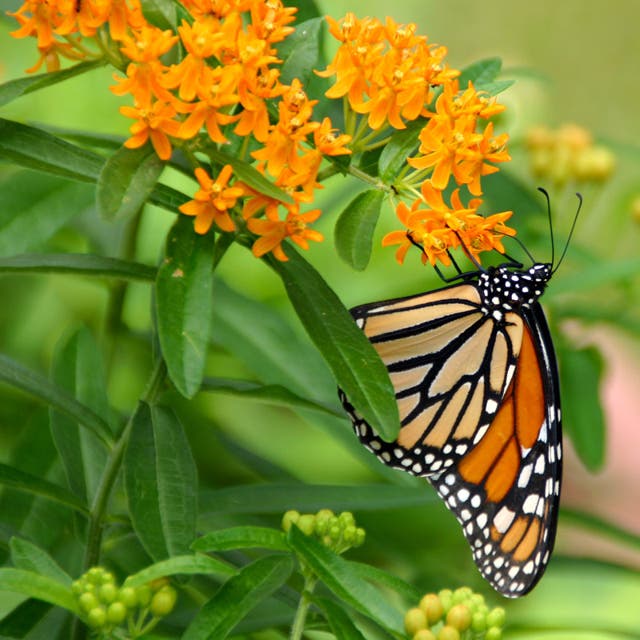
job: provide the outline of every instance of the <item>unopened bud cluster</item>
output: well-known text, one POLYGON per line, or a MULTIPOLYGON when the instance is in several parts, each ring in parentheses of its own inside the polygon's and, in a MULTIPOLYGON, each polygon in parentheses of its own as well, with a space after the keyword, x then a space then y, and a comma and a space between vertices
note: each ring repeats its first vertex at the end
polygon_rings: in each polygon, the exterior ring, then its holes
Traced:
POLYGON ((126 580, 122 586, 118 586, 112 573, 101 567, 93 567, 72 583, 72 590, 82 612, 81 618, 95 630, 99 638, 111 638, 116 627, 127 625, 130 635, 121 637, 135 638, 149 631, 163 617, 169 614, 173 609, 177 596, 175 589, 164 579, 157 580, 145 585, 134 587, 127 586, 126 580))
POLYGON ((589 132, 581 127, 567 124, 554 131, 542 126, 531 129, 525 137, 530 156, 532 170, 537 177, 549 179, 561 186, 569 181, 586 182, 600 182, 609 178, 615 167, 615 156, 610 150, 602 146, 595 145, 589 132))
POLYGON ((283 515, 282 526, 287 533, 293 523, 306 535, 316 537, 323 544, 337 553, 342 553, 351 548, 361 546, 365 538, 365 532, 363 528, 357 527, 352 512, 343 512, 337 515, 328 509, 323 509, 314 514, 302 514, 293 510, 288 511, 283 515))
POLYGON ((489 608, 482 595, 475 593, 468 587, 462 587, 454 591, 445 589, 436 594, 432 593, 426 594, 421 600, 418 606, 408 610, 405 615, 405 628, 408 638, 415 640, 501 640, 505 618, 505 611, 502 607, 489 608))

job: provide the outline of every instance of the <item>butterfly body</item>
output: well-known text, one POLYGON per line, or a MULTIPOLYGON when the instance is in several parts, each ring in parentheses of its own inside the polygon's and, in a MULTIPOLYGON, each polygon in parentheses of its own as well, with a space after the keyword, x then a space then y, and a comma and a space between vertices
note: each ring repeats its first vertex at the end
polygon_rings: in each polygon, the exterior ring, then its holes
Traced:
POLYGON ((561 467, 560 413, 557 368, 547 324, 538 300, 552 274, 552 265, 539 262, 526 270, 504 265, 479 272, 458 284, 420 295, 355 307, 351 313, 386 364, 395 391, 402 425, 397 442, 388 443, 379 438, 376 432, 360 417, 341 391, 340 397, 353 422, 354 429, 361 442, 385 464, 428 479, 461 524, 481 573, 498 591, 512 598, 528 592, 542 575, 553 546, 559 499, 561 467))

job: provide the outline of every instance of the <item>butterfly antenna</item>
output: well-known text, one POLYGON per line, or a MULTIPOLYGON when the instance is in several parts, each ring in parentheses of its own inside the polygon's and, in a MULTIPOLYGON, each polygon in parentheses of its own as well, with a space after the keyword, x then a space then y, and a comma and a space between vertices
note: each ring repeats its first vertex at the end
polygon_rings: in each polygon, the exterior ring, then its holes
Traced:
POLYGON ((547 191, 543 187, 538 187, 538 189, 545 197, 547 204, 547 214, 548 218, 549 228, 551 247, 551 264, 554 265, 555 255, 555 245, 553 228, 552 215, 551 210, 550 197, 547 191))
POLYGON ((564 247, 557 264, 553 268, 553 273, 555 273, 563 260, 566 254, 574 232, 579 214, 581 210, 583 203, 583 198, 580 193, 576 193, 578 200, 578 206, 574 215, 574 218, 564 247))

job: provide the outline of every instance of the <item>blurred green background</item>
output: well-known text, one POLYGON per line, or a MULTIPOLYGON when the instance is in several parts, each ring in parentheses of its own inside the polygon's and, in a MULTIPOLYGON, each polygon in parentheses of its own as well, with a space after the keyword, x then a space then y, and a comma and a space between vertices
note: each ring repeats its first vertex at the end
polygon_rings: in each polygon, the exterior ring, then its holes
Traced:
MULTIPOLYGON (((459 68, 484 57, 502 57, 504 78, 517 80, 500 98, 509 108, 500 126, 511 134, 514 160, 508 170, 534 188, 540 182, 529 173, 522 142, 526 130, 539 123, 552 127, 571 121, 584 127, 616 154, 617 168, 611 180, 602 186, 584 188, 585 206, 567 259, 550 288, 549 299, 561 306, 571 283, 579 282, 586 255, 618 261, 638 259, 640 216, 632 204, 640 195, 640 86, 638 82, 640 4, 635 0, 515 3, 504 0, 431 2, 408 0, 400 3, 326 0, 318 5, 336 18, 350 10, 359 15, 392 16, 397 22, 416 22, 420 33, 449 48, 449 65, 459 68)), ((608 430, 605 465, 596 476, 587 472, 569 450, 562 503, 568 515, 561 518, 556 555, 544 579, 530 597, 507 605, 514 625, 511 638, 544 636, 518 634, 517 625, 539 624, 552 630, 544 638, 575 638, 566 628, 590 629, 579 638, 640 638, 640 544, 640 472, 637 466, 640 363, 639 270, 581 293, 583 306, 625 308, 618 324, 582 316, 562 327, 574 344, 596 344, 605 356, 605 378, 601 389, 608 430), (578 522, 568 509, 578 509, 600 517, 636 536, 606 535, 578 522)), ((359 451, 346 419, 328 419, 220 395, 201 394, 190 404, 175 397, 175 403, 188 428, 204 484, 216 489, 262 481, 352 486, 343 506, 356 505, 359 486, 381 481, 407 485, 412 506, 356 514, 368 531, 368 543, 358 552, 362 559, 383 566, 426 590, 469 583, 486 593, 455 520, 422 482, 383 469, 359 451)), ((84 322, 99 336, 108 295, 106 283, 59 276, 5 276, 0 277, 0 351, 35 369, 46 371, 57 339, 84 322)), ((245 250, 233 248, 220 267, 220 275, 241 295, 251 321, 236 334, 246 338, 245 356, 231 356, 219 336, 210 357, 209 371, 279 382, 304 373, 304 363, 292 361, 289 373, 252 370, 251 350, 290 344, 289 356, 295 358, 294 339, 280 334, 292 327, 306 354, 310 347, 290 309, 279 280, 259 261, 249 260, 245 250), (261 318, 271 329, 260 329, 251 301, 267 302, 274 315, 261 318)), ((437 283, 434 276, 413 262, 398 267, 390 250, 375 249, 370 268, 358 274, 338 260, 330 240, 335 217, 351 198, 358 183, 337 179, 328 183, 318 203, 326 213, 318 226, 327 240, 305 254, 347 305, 419 292, 437 283)), ((125 136, 128 123, 116 113, 121 101, 106 89, 112 83, 111 71, 101 70, 21 99, 1 109, 0 117, 125 136)), ((150 362, 143 336, 150 326, 149 289, 144 285, 132 285, 127 296, 124 316, 132 335, 115 353, 109 387, 114 408, 129 412, 140 394, 150 362)), ((0 246, 2 256, 28 251, 94 251, 112 246, 118 231, 93 216, 90 207, 43 246, 25 233, 23 247, 0 246)), ((3 385, 0 389, 0 461, 7 461, 12 452, 44 438, 38 427, 42 409, 3 385)), ((33 42, 9 38, 13 23, 4 15, 0 21, 0 82, 16 78, 37 59, 33 42)), ((164 236, 175 217, 150 207, 143 220, 136 259, 154 265, 161 253, 164 236)), ((202 522, 211 528, 233 523, 277 522, 277 513, 247 514, 229 507, 227 511, 212 509, 202 522)), ((569 188, 553 201, 561 245, 577 205, 569 188)), ((542 201, 538 221, 527 222, 534 230, 532 252, 541 261, 549 256, 542 201)), ((318 397, 332 397, 332 380, 321 364, 314 364, 318 397)), ((396 226, 389 211, 376 237, 396 226)), ((496 211, 511 207, 499 193, 492 196, 496 211)), ((0 166, 0 188, 10 188, 11 175, 0 166)), ((524 224, 526 212, 515 212, 513 226, 524 224)), ((16 9, 17 3, 0 2, 2 9, 16 9)), ((174 175, 166 181, 187 189, 174 175)))

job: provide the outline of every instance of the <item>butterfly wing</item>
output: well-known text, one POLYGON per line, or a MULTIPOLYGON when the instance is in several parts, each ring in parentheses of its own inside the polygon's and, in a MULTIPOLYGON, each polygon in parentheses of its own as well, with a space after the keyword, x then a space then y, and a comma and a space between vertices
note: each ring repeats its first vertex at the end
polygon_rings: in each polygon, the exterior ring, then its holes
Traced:
POLYGON ((522 335, 522 322, 517 315, 512 323, 502 326, 484 309, 477 288, 472 282, 442 289, 422 295, 366 305, 351 310, 354 317, 380 355, 387 368, 396 393, 401 422, 398 440, 393 443, 385 443, 358 414, 341 391, 340 397, 353 422, 355 430, 361 442, 387 465, 421 476, 437 474, 454 465, 480 441, 501 404, 514 372, 522 335))
POLYGON ((531 590, 543 573, 554 545, 561 480, 561 432, 557 367, 548 328, 540 305, 536 303, 523 314, 524 321, 522 341, 515 374, 499 410, 481 441, 451 469, 429 479, 449 508, 456 516, 473 551, 474 559, 480 571, 493 587, 507 597, 518 597, 531 590))

